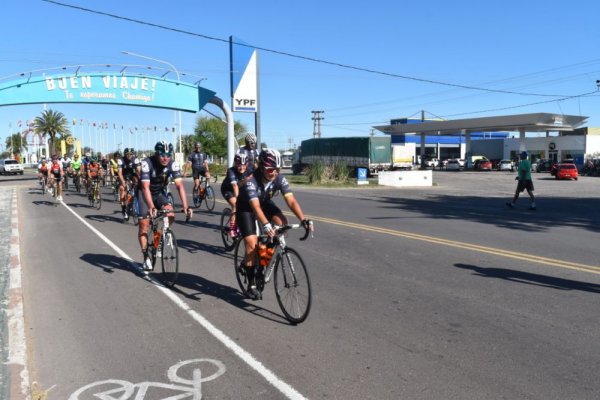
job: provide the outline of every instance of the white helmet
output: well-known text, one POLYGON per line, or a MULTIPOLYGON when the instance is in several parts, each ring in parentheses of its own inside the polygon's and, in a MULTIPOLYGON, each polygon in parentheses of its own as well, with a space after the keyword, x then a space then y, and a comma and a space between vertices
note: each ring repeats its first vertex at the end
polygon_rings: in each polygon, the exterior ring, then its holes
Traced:
POLYGON ((245 140, 246 144, 256 144, 257 140, 255 133, 249 132, 245 135, 245 140))

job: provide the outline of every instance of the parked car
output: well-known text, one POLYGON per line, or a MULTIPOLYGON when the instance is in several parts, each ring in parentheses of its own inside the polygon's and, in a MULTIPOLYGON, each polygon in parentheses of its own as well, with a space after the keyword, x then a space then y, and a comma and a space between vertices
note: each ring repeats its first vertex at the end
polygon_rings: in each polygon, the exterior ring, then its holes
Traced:
POLYGON ((473 169, 482 171, 484 170, 491 171, 492 169, 492 162, 486 159, 479 159, 475 161, 473 169))
POLYGON ((450 159, 449 161, 448 159, 446 166, 446 170, 451 171, 460 171, 461 167, 459 160, 455 159, 450 159))
POLYGON ((540 159, 537 164, 536 171, 537 172, 550 172, 555 163, 551 160, 547 159, 540 159))
POLYGON ((0 174, 4 175, 11 174, 19 174, 23 175, 24 171, 24 169, 23 165, 18 162, 17 160, 11 159, 2 159, 4 160, 0 160, 0 174))
POLYGON ((502 161, 501 159, 497 165, 497 169, 500 171, 514 171, 514 167, 512 161, 507 159, 503 159, 502 161))
POLYGON ((562 163, 557 166, 555 177, 557 179, 571 179, 578 180, 578 172, 577 168, 575 164, 569 163, 562 163))

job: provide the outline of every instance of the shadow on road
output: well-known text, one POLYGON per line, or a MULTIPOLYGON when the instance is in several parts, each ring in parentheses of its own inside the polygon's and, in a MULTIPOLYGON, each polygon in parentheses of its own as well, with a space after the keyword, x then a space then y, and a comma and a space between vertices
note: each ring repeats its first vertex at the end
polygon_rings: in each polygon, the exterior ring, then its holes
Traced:
POLYGON ((131 266, 129 261, 119 257, 113 255, 105 254, 101 254, 85 253, 79 258, 82 260, 90 264, 95 267, 102 268, 105 272, 109 273, 113 273, 115 269, 125 271, 132 272, 131 266))
MULTIPOLYGON (((434 219, 469 221, 490 225, 503 228, 534 232, 541 232, 557 225, 586 229, 595 232, 600 232, 600 209, 597 198, 585 198, 545 197, 536 199, 537 211, 529 211, 529 198, 526 193, 521 195, 514 209, 507 208, 505 203, 511 199, 512 193, 508 193, 506 198, 471 196, 456 196, 442 195, 428 198, 408 199, 393 197, 382 197, 378 198, 384 208, 418 213, 434 219)), ((376 218, 373 219, 399 219, 406 218, 406 214, 397 216, 376 218)))
POLYGON ((195 275, 180 273, 178 277, 176 285, 172 290, 192 300, 199 300, 200 295, 208 295, 222 300, 236 307, 263 318, 280 324, 291 325, 284 316, 273 312, 259 306, 260 301, 253 301, 246 298, 239 290, 211 281, 199 276, 195 275), (185 292, 178 288, 186 288, 192 290, 192 293, 185 292))
POLYGON ((559 278, 515 270, 499 268, 485 268, 467 264, 461 264, 459 263, 454 265, 455 267, 474 271, 474 275, 490 278, 496 278, 518 283, 526 284, 561 290, 575 290, 593 293, 600 293, 600 285, 590 283, 559 278))

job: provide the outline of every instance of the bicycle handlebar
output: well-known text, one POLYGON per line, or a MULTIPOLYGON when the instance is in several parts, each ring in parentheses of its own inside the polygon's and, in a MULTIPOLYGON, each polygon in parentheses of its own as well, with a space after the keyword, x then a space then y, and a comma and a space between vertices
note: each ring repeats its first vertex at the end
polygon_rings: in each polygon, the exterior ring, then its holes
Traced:
MULTIPOLYGON (((157 212, 156 216, 150 218, 154 221, 163 217, 167 214, 184 213, 186 214, 186 217, 185 222, 188 222, 190 220, 191 216, 188 212, 187 210, 171 210, 159 209, 161 210, 157 210, 157 212)), ((191 207, 187 209, 191 210, 191 207)))
MULTIPOLYGON (((310 232, 310 229, 305 228, 302 224, 289 224, 285 225, 276 225, 273 227, 277 235, 282 234, 292 229, 304 228, 305 229, 305 233, 299 240, 303 241, 307 239, 310 232)), ((265 237, 268 235, 261 235, 261 237, 265 237)))

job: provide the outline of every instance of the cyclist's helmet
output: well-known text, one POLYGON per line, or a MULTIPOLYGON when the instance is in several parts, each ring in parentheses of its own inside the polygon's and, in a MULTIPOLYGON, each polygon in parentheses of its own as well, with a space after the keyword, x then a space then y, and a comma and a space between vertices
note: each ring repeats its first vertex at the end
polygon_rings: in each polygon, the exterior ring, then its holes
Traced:
POLYGON ((98 157, 94 155, 95 156, 91 156, 90 159, 91 162, 96 162, 98 161, 98 157))
POLYGON ((80 157, 79 156, 76 152, 73 157, 76 159, 80 157))
POLYGON ((261 166, 269 168, 274 168, 279 169, 281 166, 281 158, 280 154, 278 150, 265 148, 260 152, 259 157, 259 161, 261 166))
POLYGON ((522 153, 521 151, 520 158, 523 159, 527 159, 528 155, 528 152, 524 151, 522 153))
POLYGON ((247 163, 247 154, 245 153, 236 153, 234 157, 234 163, 240 164, 242 165, 247 163))
POLYGON ((171 143, 164 141, 158 141, 155 146, 155 150, 156 154, 160 155, 164 155, 171 156, 173 152, 173 146, 171 143))
POLYGON ((121 155, 120 150, 119 152, 118 150, 114 152, 114 158, 118 158, 122 156, 121 155))
POLYGON ((130 149, 129 148, 125 148, 123 154, 125 157, 130 151, 130 149))
POLYGON ((256 135, 254 133, 248 132, 245 136, 245 141, 246 145, 250 145, 254 144, 255 145, 257 141, 256 135))
POLYGON ((200 149, 202 148, 202 144, 200 142, 196 142, 194 145, 196 147, 200 148, 200 149))

